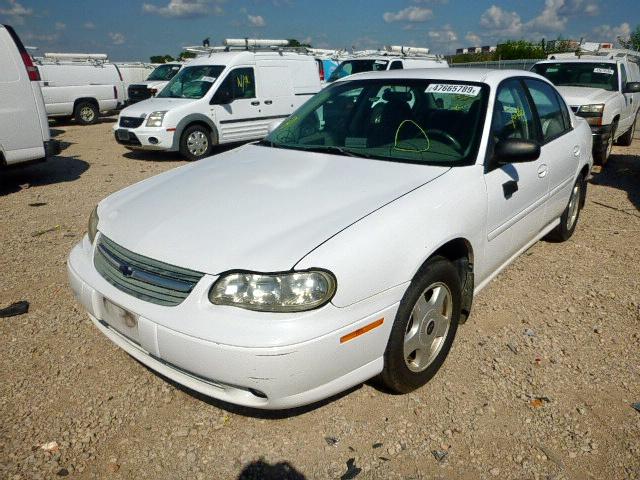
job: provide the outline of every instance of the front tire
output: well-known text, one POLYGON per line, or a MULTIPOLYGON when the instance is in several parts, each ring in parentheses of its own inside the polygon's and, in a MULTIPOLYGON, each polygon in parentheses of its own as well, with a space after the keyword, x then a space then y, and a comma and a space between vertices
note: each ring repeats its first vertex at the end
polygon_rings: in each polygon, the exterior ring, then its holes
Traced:
POLYGON ((74 118, 77 123, 81 125, 87 125, 94 124, 98 121, 99 115, 99 111, 96 105, 90 102, 81 102, 76 105, 74 112, 74 118))
POLYGON ((407 393, 426 384, 438 371, 448 354, 455 336, 460 318, 461 304, 461 282, 457 271, 451 262, 439 255, 430 259, 416 275, 400 303, 384 355, 384 367, 380 377, 385 386, 398 393, 407 393))
POLYGON ((210 155, 212 148, 212 138, 211 133, 208 128, 202 125, 192 125, 184 130, 181 136, 179 149, 182 156, 191 161, 199 160, 210 155))
POLYGON ((609 159, 613 147, 614 141, 614 137, 617 126, 617 123, 613 123, 610 136, 606 143, 600 145, 598 149, 593 152, 594 163, 603 167, 605 166, 609 159))
POLYGON ((580 175, 572 190, 569 202, 560 219, 560 223, 548 236, 549 240, 560 242, 567 241, 573 234, 577 225, 580 212, 583 205, 586 194, 587 183, 585 177, 580 175))

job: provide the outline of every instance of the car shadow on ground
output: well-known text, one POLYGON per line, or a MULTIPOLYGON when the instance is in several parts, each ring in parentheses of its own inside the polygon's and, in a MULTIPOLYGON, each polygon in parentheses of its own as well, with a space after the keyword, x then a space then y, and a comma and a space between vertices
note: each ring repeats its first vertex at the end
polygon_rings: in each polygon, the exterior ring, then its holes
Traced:
MULTIPOLYGON (((634 155, 628 154, 624 155, 618 154, 613 154, 610 158, 606 165, 599 174, 595 174, 591 180, 592 184, 610 187, 625 191, 629 199, 636 211, 640 211, 640 155, 634 155)), ((635 216, 635 213, 631 208, 629 213, 635 216)), ((611 208, 619 209, 612 205, 611 208)))
POLYGON ((75 181, 89 168, 89 164, 75 156, 57 156, 51 158, 44 162, 23 166, 10 167, 0 172, 0 196, 14 193, 26 188, 75 181))
MULTIPOLYGON (((122 155, 123 157, 131 160, 146 161, 186 161, 186 159, 181 156, 179 152, 151 151, 153 150, 132 150, 122 155)), ((213 156, 232 150, 246 144, 246 142, 242 142, 238 143, 233 143, 213 146, 211 156, 213 156)))
MULTIPOLYGON (((66 118, 54 117, 49 119, 55 127, 80 126, 80 124, 76 122, 71 118, 66 118)), ((102 116, 98 118, 95 124, 103 124, 114 123, 117 121, 117 117, 113 116, 102 116)))
POLYGON ((306 477, 292 466, 289 462, 279 462, 275 464, 270 464, 261 459, 250 463, 245 466, 239 475, 237 480, 306 480, 306 477))

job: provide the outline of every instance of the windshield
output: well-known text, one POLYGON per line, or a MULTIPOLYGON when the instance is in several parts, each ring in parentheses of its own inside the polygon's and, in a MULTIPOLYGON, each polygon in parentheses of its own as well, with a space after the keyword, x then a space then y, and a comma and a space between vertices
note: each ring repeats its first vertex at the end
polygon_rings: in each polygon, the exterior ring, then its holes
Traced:
POLYGON ((147 80, 152 81, 167 81, 173 78, 180 69, 180 65, 160 65, 154 69, 148 77, 147 80))
POLYGON ((261 144, 279 148, 286 148, 394 161, 400 161, 451 166, 473 163, 479 146, 486 109, 488 86, 478 83, 406 79, 377 79, 339 82, 318 93, 271 133, 261 144))
POLYGON ((165 87, 157 96, 157 98, 176 98, 199 99, 203 97, 209 90, 215 81, 220 75, 226 66, 200 65, 199 66, 183 67, 180 71, 165 87))
POLYGON ((557 63, 541 63, 533 66, 532 71, 545 77, 556 86, 569 86, 598 88, 610 91, 618 91, 618 83, 617 66, 615 63, 581 62, 561 62, 557 63))
POLYGON ((343 61, 333 72, 329 78, 328 82, 332 82, 338 79, 357 73, 375 71, 385 71, 389 62, 385 60, 359 59, 361 60, 353 60, 343 61))

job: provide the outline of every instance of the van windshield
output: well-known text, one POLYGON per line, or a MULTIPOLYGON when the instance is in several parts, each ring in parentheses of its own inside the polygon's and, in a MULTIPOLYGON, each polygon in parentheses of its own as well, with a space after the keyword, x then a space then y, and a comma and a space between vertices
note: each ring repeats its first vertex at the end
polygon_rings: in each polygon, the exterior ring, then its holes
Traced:
POLYGON ((361 59, 357 60, 351 60, 343 61, 333 72, 327 81, 331 82, 350 75, 363 72, 378 71, 383 71, 387 69, 388 61, 386 60, 361 59))
POLYGON ((447 166, 468 165, 475 161, 481 137, 487 105, 488 85, 479 83, 454 81, 405 79, 378 79, 339 82, 327 87, 304 104, 259 144, 264 146, 391 161, 419 163, 447 166))
POLYGON ((153 70, 146 80, 151 81, 167 81, 173 78, 177 74, 180 69, 180 65, 160 65, 153 70))
POLYGON ((200 65, 198 66, 184 67, 179 72, 165 87, 155 98, 175 98, 198 99, 202 98, 209 90, 213 84, 223 71, 226 66, 210 65, 200 65))
POLYGON ((586 87, 603 89, 609 91, 618 91, 618 83, 617 66, 615 63, 585 62, 559 62, 557 63, 540 63, 533 66, 532 71, 543 76, 557 86, 565 86, 586 87))

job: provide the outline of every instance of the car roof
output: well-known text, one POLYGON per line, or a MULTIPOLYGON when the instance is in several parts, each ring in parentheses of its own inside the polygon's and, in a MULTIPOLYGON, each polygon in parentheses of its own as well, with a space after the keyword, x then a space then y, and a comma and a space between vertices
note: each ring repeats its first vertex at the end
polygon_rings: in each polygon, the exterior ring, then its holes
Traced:
POLYGON ((306 59, 310 59, 315 62, 311 56, 294 52, 262 51, 255 52, 242 50, 243 51, 216 52, 206 55, 202 55, 189 60, 186 65, 188 66, 203 65, 229 65, 240 60, 249 61, 262 57, 267 58, 288 59, 286 58, 306 59))
POLYGON ((592 56, 587 58, 568 58, 566 57, 560 58, 543 60, 536 63, 538 64, 545 63, 616 63, 618 59, 613 59, 605 57, 592 56))
POLYGON ((470 68, 420 68, 416 69, 392 70, 374 72, 364 72, 344 77, 336 81, 364 80, 373 79, 422 79, 456 81, 475 82, 485 83, 491 86, 496 86, 503 80, 514 77, 530 77, 540 79, 548 83, 545 78, 535 73, 523 70, 502 70, 470 68))

